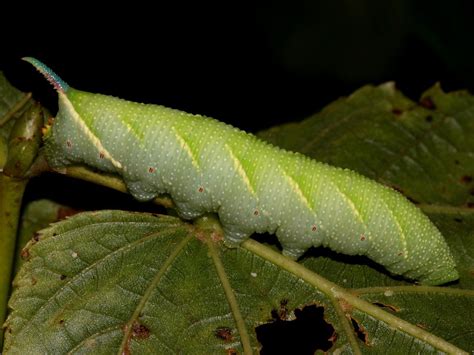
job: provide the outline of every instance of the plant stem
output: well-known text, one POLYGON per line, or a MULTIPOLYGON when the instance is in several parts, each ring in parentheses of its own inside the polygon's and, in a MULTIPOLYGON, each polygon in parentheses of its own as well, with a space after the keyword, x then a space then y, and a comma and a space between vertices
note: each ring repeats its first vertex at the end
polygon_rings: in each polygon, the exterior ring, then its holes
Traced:
MULTIPOLYGON (((5 320, 7 312, 7 303, 10 290, 11 280, 11 275, 15 253, 16 238, 22 198, 28 179, 16 179, 0 173, 0 226, 2 226, 0 229, 0 326, 5 320)), ((0 350, 3 343, 3 328, 0 327, 0 350)))
MULTIPOLYGON (((107 187, 108 187, 121 192, 127 192, 127 188, 123 180, 118 177, 101 173, 95 172, 85 167, 79 166, 73 166, 62 169, 53 170, 59 173, 72 177, 107 187)), ((173 208, 174 205, 170 197, 164 196, 159 196, 154 199, 154 203, 163 206, 167 208, 173 208)))
MULTIPOLYGON (((34 103, 16 120, 10 132, 8 146, 8 157, 0 177, 0 326, 4 323, 7 312, 7 305, 10 289, 13 265, 15 255, 16 239, 21 207, 24 191, 29 180, 28 171, 37 156, 41 140, 41 128, 43 124, 42 110, 39 104, 34 103)), ((0 327, 0 350, 3 343, 3 327, 0 327)))

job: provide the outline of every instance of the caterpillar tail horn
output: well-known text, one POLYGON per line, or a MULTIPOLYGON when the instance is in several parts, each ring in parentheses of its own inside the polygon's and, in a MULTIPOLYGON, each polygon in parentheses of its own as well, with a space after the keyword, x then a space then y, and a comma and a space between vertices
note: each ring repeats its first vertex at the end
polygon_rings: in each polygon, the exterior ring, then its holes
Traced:
POLYGON ((65 82, 51 69, 43 63, 37 59, 32 57, 24 57, 21 59, 31 64, 51 83, 54 87, 57 92, 65 93, 69 90, 69 85, 65 82))

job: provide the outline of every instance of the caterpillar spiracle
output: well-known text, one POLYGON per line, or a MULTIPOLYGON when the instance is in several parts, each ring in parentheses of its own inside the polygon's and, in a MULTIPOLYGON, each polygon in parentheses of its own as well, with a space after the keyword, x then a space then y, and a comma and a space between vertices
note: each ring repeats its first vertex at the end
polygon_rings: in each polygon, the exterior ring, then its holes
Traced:
POLYGON ((389 272, 427 284, 440 284, 459 279, 453 257, 441 233, 423 213, 398 192, 347 169, 337 168, 314 160, 301 154, 283 150, 262 141, 248 133, 213 119, 160 106, 137 103, 109 96, 79 91, 69 86, 44 64, 33 58, 23 58, 34 65, 54 86, 59 96, 59 110, 45 142, 45 153, 49 164, 54 167, 62 167, 74 164, 84 164, 104 172, 117 174, 123 178, 130 193, 139 200, 148 200, 166 192, 173 200, 180 216, 186 219, 193 219, 207 212, 217 212, 225 233, 224 241, 229 245, 236 245, 255 232, 276 234, 285 255, 297 259, 310 247, 326 246, 337 252, 352 255, 365 255, 386 268, 389 272))

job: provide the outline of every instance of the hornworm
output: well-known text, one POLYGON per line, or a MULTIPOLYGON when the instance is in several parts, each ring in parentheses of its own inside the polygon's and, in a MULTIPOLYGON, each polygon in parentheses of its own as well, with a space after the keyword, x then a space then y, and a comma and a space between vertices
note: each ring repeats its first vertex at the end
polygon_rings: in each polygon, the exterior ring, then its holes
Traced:
POLYGON ((459 279, 452 255, 441 234, 425 215, 398 192, 349 170, 323 164, 301 154, 283 150, 262 141, 250 134, 211 118, 190 114, 161 106, 136 103, 105 95, 88 93, 71 88, 44 64, 33 58, 24 58, 32 64, 54 85, 59 97, 59 111, 46 138, 45 153, 49 164, 54 167, 62 167, 73 164, 84 164, 104 172, 117 174, 123 178, 130 193, 139 200, 149 200, 164 192, 171 196, 181 217, 193 219, 207 212, 217 212, 225 233, 225 242, 229 245, 236 245, 255 232, 267 232, 276 234, 286 256, 298 258, 311 246, 325 246, 337 252, 353 255, 364 255, 381 264, 392 273, 427 284, 440 284, 459 279))

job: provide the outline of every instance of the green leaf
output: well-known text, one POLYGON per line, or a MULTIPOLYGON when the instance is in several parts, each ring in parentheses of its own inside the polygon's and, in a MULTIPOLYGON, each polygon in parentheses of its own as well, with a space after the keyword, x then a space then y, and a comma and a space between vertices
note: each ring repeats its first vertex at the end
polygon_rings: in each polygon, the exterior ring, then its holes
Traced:
MULTIPOLYGON (((18 110, 15 110, 15 107, 20 107, 26 95, 12 86, 5 77, 1 71, 0 74, 0 172, 1 172, 7 160, 8 152, 8 138, 14 123, 10 118, 17 113, 18 110)), ((22 109, 19 113, 23 112, 24 108, 22 109)))
MULTIPOLYGON (((21 253, 22 250, 31 239, 33 239, 38 231, 49 226, 50 223, 56 222, 68 216, 78 213, 79 211, 46 199, 31 201, 24 209, 21 219, 18 235, 16 251, 17 250, 15 270, 18 270, 23 263, 23 259, 21 253)), ((23 257, 28 257, 25 253, 23 257)))
MULTIPOLYGON (((174 217, 116 211, 104 211, 78 214, 45 230, 27 246, 29 258, 15 280, 16 289, 10 301, 12 312, 7 322, 5 352, 9 354, 42 353, 92 353, 97 354, 122 353, 188 353, 195 354, 224 353, 233 350, 243 353, 243 346, 256 352, 260 346, 256 335, 264 324, 290 324, 299 315, 312 307, 322 312, 313 321, 325 322, 327 329, 310 324, 309 340, 324 330, 330 350, 345 352, 371 351, 380 352, 395 346, 403 353, 416 352, 452 351, 457 349, 435 336, 449 335, 449 341, 467 350, 472 346, 474 292, 437 287, 415 287, 411 286, 357 289, 349 292, 321 278, 301 265, 254 241, 244 242, 245 248, 228 249, 222 245, 215 228, 206 228, 206 223, 193 227, 174 217), (441 316, 448 321, 442 327, 438 323, 441 316), (351 293, 359 293, 368 303, 356 297, 351 293), (398 316, 418 325, 414 326, 401 320, 398 316), (366 336, 363 343, 356 335, 366 336), (353 324, 357 324, 359 333, 355 332, 353 324), (450 314, 452 309, 464 311, 450 314), (425 332, 422 328, 429 329, 433 334, 425 332)), ((296 348, 300 344, 290 337, 284 340, 296 348)))
MULTIPOLYGON (((26 112, 32 102, 30 94, 24 94, 10 85, 1 71, 0 74, 0 325, 5 321, 7 300, 10 292, 10 284, 16 240, 17 228, 23 194, 28 180, 23 175, 30 166, 37 153, 40 139, 39 132, 42 123, 38 114, 32 115, 34 111, 26 112), (33 122, 37 124, 29 124, 33 122)), ((3 343, 3 332, 0 327, 0 348, 3 343)))
POLYGON ((348 97, 335 102, 316 115, 300 123, 276 127, 261 133, 262 137, 279 145, 336 165, 350 168, 397 188, 418 203, 443 233, 455 256, 462 279, 448 287, 415 286, 386 274, 381 267, 364 258, 343 256, 320 248, 311 251, 298 263, 290 261, 275 250, 251 240, 244 242, 240 248, 228 249, 221 246, 217 229, 208 227, 203 223, 193 227, 175 218, 111 211, 82 214, 43 230, 39 243, 31 242, 27 249, 30 258, 17 277, 10 305, 13 310, 6 324, 6 353, 50 352, 139 353, 224 353, 258 351, 262 345, 267 352, 272 344, 265 342, 261 329, 269 329, 273 345, 290 347, 288 352, 297 353, 298 346, 309 343, 322 334, 322 338, 311 351, 319 350, 346 353, 373 352, 422 353, 471 351, 474 347, 474 253, 472 181, 474 162, 473 98, 465 93, 443 93, 438 85, 426 92, 419 104, 407 99, 389 83, 378 87, 366 86, 348 97), (294 339, 289 329, 300 321, 302 314, 315 322, 297 329, 300 335, 309 329, 309 335, 294 339), (274 329, 279 326, 286 329, 282 334, 274 329))
POLYGON ((190 228, 177 218, 128 213, 116 212, 85 213, 58 224, 42 232, 38 242, 31 242, 29 252, 30 258, 20 272, 15 282, 18 289, 11 299, 12 315, 6 326, 11 335, 7 337, 5 351, 9 353, 51 352, 62 353, 69 351, 78 352, 110 353, 119 351, 148 352, 152 349, 157 353, 167 353, 171 351, 190 353, 204 353, 210 349, 221 349, 234 346, 238 340, 225 344, 214 336, 214 332, 218 327, 227 326, 234 328, 233 318, 207 248, 190 233, 190 228))
POLYGON ((0 70, 0 137, 7 139, 9 134, 9 130, 4 127, 13 117, 18 117, 28 108, 31 101, 31 95, 22 92, 11 85, 7 80, 3 73, 0 70))

